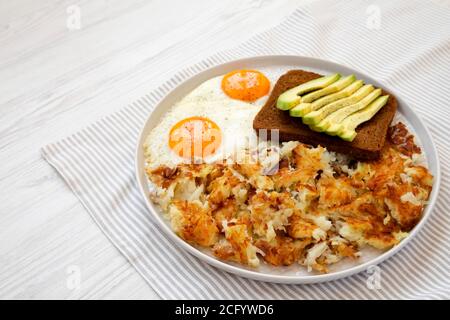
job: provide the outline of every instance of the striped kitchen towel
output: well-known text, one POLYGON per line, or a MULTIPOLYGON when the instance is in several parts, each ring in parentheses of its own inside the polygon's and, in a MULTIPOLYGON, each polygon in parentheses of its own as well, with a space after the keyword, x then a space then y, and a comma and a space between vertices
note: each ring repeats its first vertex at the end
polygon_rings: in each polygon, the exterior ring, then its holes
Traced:
POLYGON ((450 298, 450 183, 449 179, 450 153, 448 138, 450 130, 450 116, 448 95, 450 91, 450 1, 337 1, 317 1, 300 7, 280 25, 254 37, 237 47, 217 54, 176 74, 170 81, 120 111, 61 141, 45 146, 42 151, 45 158, 61 175, 105 234, 157 293, 164 299, 376 299, 450 298), (396 91, 425 120, 437 146, 443 172, 441 190, 436 206, 423 230, 398 254, 381 264, 381 281, 379 287, 367 286, 368 274, 364 272, 338 281, 309 285, 288 285, 265 283, 242 278, 219 270, 182 251, 163 234, 147 210, 137 186, 134 171, 134 151, 139 131, 155 104, 169 91, 182 81, 207 68, 233 59, 263 54, 294 54, 331 60, 365 72, 396 91))

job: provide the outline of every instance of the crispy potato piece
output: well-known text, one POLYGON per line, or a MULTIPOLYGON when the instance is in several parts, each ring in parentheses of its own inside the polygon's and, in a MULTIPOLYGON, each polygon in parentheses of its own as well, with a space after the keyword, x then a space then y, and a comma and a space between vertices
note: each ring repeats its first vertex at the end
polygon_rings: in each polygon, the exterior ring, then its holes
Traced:
POLYGON ((277 236, 275 239, 269 242, 264 240, 258 240, 255 244, 264 254, 263 258, 267 262, 273 265, 278 266, 287 266, 299 261, 301 257, 306 246, 310 244, 312 240, 295 240, 289 237, 277 236))
POLYGON ((218 240, 219 230, 209 208, 205 208, 199 201, 191 202, 179 200, 175 200, 171 206, 170 205, 169 213, 171 220, 172 227, 177 234, 182 238, 190 242, 203 246, 213 246, 218 240))
POLYGON ((259 265, 259 260, 256 254, 257 248, 252 244, 252 240, 247 230, 247 226, 243 224, 237 224, 239 225, 224 226, 225 234, 225 241, 222 241, 216 244, 213 249, 213 253, 218 257, 222 259, 234 261, 256 267, 259 265))

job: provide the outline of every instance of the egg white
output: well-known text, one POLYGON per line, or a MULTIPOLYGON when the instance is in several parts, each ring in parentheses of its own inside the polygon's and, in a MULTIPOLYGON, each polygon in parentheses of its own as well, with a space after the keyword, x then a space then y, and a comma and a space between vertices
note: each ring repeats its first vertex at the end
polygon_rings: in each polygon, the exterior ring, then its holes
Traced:
POLYGON ((195 116, 205 117, 215 122, 219 127, 222 134, 222 141, 216 153, 204 159, 205 162, 211 162, 226 159, 232 156, 238 150, 249 146, 249 144, 254 144, 257 138, 252 125, 254 118, 268 98, 268 95, 250 103, 230 98, 222 91, 221 87, 222 75, 211 79, 203 83, 192 91, 176 104, 160 119, 160 123, 152 129, 145 141, 144 146, 147 164, 148 167, 153 168, 161 165, 174 166, 186 160, 174 153, 169 147, 168 142, 170 130, 175 124, 184 119, 195 116))

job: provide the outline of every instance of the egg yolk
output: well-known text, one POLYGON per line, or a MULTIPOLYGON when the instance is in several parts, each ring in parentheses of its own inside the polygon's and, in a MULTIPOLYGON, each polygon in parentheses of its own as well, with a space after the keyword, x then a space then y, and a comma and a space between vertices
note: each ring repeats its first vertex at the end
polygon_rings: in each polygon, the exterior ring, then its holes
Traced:
POLYGON ((248 102, 252 102, 258 99, 263 96, 267 95, 270 89, 270 82, 261 72, 253 70, 238 70, 230 72, 223 77, 221 86, 223 91, 231 98, 240 100, 248 102))
POLYGON ((217 124, 208 118, 196 116, 184 119, 175 124, 170 130, 169 139, 169 147, 179 156, 194 161, 197 159, 202 159, 215 153, 221 144, 222 137, 220 129, 217 124))

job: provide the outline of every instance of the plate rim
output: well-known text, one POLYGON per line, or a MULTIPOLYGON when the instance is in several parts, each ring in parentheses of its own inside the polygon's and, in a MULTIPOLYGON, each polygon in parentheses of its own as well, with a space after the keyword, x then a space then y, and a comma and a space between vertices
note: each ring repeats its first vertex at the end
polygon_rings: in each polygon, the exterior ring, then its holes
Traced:
MULTIPOLYGON (((230 60, 226 62, 212 65, 192 75, 181 81, 159 99, 148 115, 141 128, 138 136, 135 151, 135 177, 147 208, 155 218, 159 226, 176 246, 215 267, 236 275, 251 279, 274 283, 303 284, 316 283, 341 279, 361 272, 379 264, 393 256, 407 245, 423 228, 432 212, 439 192, 441 181, 441 173, 439 156, 431 134, 421 118, 396 92, 365 73, 351 67, 332 61, 311 57, 295 55, 258 55, 243 58, 230 60), (298 61, 298 68, 305 68, 312 69, 311 64, 322 65, 327 65, 326 70, 330 67, 349 69, 352 73, 359 74, 386 89, 395 96, 400 106, 413 116, 423 130, 422 136, 416 132, 423 145, 425 139, 431 151, 426 155, 428 168, 431 166, 430 159, 434 159, 435 171, 433 181, 433 188, 427 205, 418 224, 410 232, 407 238, 403 239, 399 244, 384 252, 375 258, 355 266, 335 272, 326 274, 314 274, 306 276, 279 275, 263 273, 245 268, 229 264, 206 254, 179 237, 163 220, 162 214, 158 213, 145 190, 142 179, 142 169, 140 165, 140 157, 142 153, 142 145, 146 137, 144 134, 151 118, 169 96, 175 93, 181 87, 219 69, 230 67, 235 64, 254 64, 258 61, 263 62, 267 60, 285 60, 298 61)), ((171 76, 167 82, 175 78, 176 74, 171 76)))

